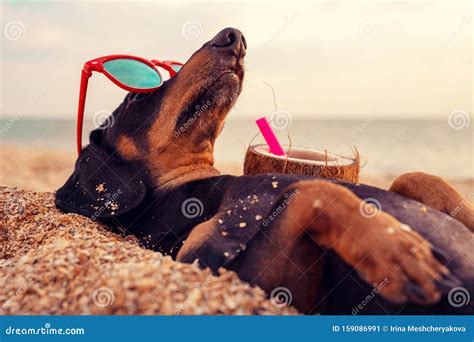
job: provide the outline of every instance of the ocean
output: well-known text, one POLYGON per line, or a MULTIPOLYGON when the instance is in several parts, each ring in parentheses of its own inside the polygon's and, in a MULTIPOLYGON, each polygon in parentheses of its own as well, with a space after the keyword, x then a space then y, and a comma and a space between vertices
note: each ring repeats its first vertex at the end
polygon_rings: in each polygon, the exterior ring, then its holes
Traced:
MULTIPOLYGON (((275 130, 282 144, 288 144, 290 140, 292 145, 322 150, 326 149, 330 152, 351 155, 354 147, 359 151, 362 158, 364 174, 372 176, 383 175, 395 175, 411 171, 423 171, 449 178, 474 178, 473 159, 474 153, 473 130, 470 126, 455 130, 445 121, 380 120, 374 117, 360 120, 295 120, 285 123, 284 129, 275 130)), ((0 118, 0 143, 28 145, 33 147, 68 151, 75 154, 75 120, 12 118, 0 118)), ((246 148, 258 130, 253 120, 229 117, 215 147, 215 159, 220 163, 242 163, 246 148)), ((85 122, 84 132, 89 132, 93 127, 92 122, 85 122)), ((258 136, 252 143, 263 143, 262 137, 258 136)), ((84 133, 84 143, 88 140, 84 133)))

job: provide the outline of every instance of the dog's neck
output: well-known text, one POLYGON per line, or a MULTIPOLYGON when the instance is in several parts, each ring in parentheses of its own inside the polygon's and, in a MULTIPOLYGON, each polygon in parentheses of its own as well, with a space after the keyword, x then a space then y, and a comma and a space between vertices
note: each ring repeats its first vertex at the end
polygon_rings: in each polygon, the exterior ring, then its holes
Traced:
POLYGON ((149 160, 149 167, 151 175, 156 186, 160 188, 173 188, 188 182, 212 177, 219 176, 220 172, 213 166, 214 162, 213 151, 213 144, 208 143, 205 147, 201 146, 195 149, 191 149, 173 144, 168 145, 166 148, 156 152, 151 152, 149 160))
POLYGON ((178 167, 160 176, 159 176, 157 184, 159 188, 174 188, 180 185, 193 181, 218 176, 221 174, 214 166, 206 164, 194 164, 192 165, 186 165, 178 167))

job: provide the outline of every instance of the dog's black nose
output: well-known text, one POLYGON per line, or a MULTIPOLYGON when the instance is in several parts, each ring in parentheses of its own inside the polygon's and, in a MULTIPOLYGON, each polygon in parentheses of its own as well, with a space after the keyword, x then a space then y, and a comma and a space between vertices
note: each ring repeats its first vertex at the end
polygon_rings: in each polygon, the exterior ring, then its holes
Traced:
POLYGON ((245 54, 246 49, 247 45, 245 38, 242 33, 238 30, 233 28, 226 28, 219 32, 211 41, 211 46, 223 49, 229 49, 238 56, 245 54))

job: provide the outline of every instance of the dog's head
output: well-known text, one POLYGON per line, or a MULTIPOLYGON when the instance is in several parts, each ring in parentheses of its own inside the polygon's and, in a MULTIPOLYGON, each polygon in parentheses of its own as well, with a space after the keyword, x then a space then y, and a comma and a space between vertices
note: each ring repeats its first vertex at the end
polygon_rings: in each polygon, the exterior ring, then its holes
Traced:
POLYGON ((143 94, 129 93, 124 100, 112 114, 106 125, 91 132, 89 145, 83 149, 76 163, 75 171, 63 187, 58 190, 55 201, 61 209, 99 218, 121 214, 135 207, 143 200, 148 187, 161 188, 171 188, 190 181, 217 175, 218 171, 213 166, 213 151, 215 141, 223 126, 225 118, 241 91, 244 73, 243 62, 246 50, 246 41, 241 32, 235 29, 229 28, 223 30, 194 53, 178 73, 154 92, 143 94))

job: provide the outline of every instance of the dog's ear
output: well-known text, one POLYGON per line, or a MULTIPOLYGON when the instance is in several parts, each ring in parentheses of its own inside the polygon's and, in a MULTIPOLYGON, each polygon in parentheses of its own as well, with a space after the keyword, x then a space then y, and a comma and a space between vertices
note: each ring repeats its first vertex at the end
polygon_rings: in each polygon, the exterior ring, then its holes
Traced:
POLYGON ((108 218, 123 214, 139 205, 143 200, 146 194, 146 186, 140 176, 134 173, 129 164, 118 156, 110 153, 94 141, 91 133, 91 144, 83 149, 76 163, 74 172, 56 194, 56 205, 64 211, 77 213, 93 218, 108 218))

